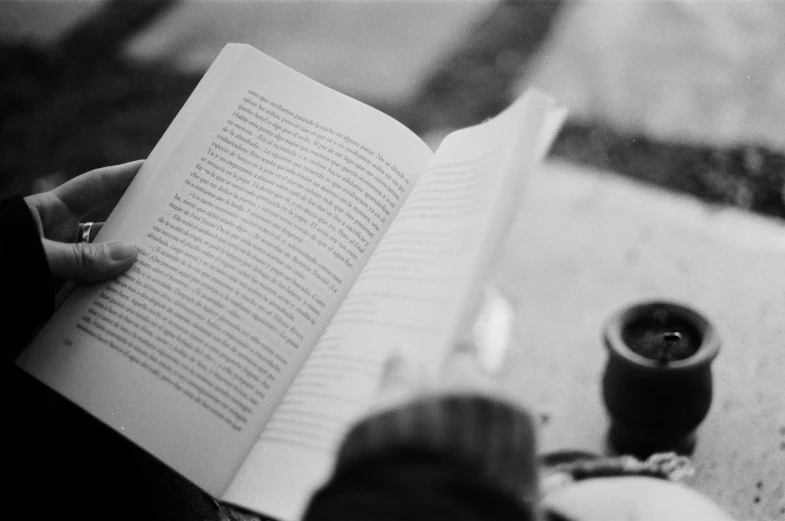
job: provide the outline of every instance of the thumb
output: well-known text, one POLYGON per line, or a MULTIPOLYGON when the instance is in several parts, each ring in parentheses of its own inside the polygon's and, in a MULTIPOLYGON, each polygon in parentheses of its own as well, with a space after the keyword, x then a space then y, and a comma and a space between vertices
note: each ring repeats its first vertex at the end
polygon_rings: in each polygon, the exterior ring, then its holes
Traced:
POLYGON ((136 244, 132 241, 113 241, 98 243, 65 243, 42 239, 43 245, 52 274, 56 278, 86 282, 98 282, 113 278, 130 268, 136 260, 138 251, 136 244))
POLYGON ((407 344, 395 348, 386 359, 380 378, 378 391, 370 408, 370 412, 375 413, 385 411, 399 406, 412 400, 424 392, 426 384, 426 378, 424 370, 415 360, 407 344))

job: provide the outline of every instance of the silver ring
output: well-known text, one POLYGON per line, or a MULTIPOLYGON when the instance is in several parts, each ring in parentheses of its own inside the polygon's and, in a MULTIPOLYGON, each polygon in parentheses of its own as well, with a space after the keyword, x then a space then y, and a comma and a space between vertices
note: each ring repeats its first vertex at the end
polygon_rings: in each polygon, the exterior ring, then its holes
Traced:
POLYGON ((92 222, 87 222, 85 223, 79 223, 78 228, 77 243, 82 242, 89 243, 91 242, 90 237, 92 227, 94 223, 92 222))

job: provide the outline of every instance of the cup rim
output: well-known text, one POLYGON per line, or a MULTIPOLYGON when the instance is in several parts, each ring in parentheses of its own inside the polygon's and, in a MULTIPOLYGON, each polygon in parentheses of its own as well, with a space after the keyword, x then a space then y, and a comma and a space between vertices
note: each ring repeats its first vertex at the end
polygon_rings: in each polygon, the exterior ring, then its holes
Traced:
POLYGON ((717 356, 720 346, 720 340, 716 330, 711 323, 704 315, 684 304, 672 301, 662 300, 651 300, 627 306, 611 316, 604 328, 604 342, 606 347, 610 352, 634 365, 647 369, 677 373, 694 369, 708 364, 717 356), (701 336, 701 342, 696 352, 685 359, 670 361, 666 365, 646 357, 632 350, 623 339, 622 333, 627 325, 634 321, 639 319, 656 310, 664 308, 673 315, 688 321, 698 330, 701 336))

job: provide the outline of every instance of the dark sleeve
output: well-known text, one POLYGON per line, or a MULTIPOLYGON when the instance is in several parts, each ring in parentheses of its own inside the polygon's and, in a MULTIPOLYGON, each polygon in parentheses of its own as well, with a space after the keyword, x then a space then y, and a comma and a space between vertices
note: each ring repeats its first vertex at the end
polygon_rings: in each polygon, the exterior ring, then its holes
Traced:
POLYGON ((539 519, 536 515, 538 491, 534 441, 534 425, 529 415, 511 404, 481 396, 439 396, 426 398, 366 419, 351 430, 341 447, 335 471, 329 482, 313 497, 305 517, 305 521, 343 520, 385 520, 430 521, 446 519, 462 521, 539 519))
POLYGON ((0 228, 2 235, 0 242, 0 320, 0 330, 3 337, 3 358, 12 359, 26 343, 35 330, 53 311, 54 299, 49 268, 37 228, 29 209, 21 196, 14 196, 0 202, 0 228))

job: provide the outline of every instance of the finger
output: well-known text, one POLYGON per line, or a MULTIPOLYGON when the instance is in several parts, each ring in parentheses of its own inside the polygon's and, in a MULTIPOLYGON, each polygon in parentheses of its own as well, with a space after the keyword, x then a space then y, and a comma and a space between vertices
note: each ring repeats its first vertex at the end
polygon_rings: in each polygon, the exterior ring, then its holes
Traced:
POLYGON ((107 204, 116 202, 122 195, 144 162, 142 159, 124 164, 101 168, 85 173, 74 178, 53 190, 52 194, 60 199, 73 214, 83 216, 107 204))
POLYGON ((388 356, 383 367, 378 390, 370 409, 371 413, 378 413, 392 409, 410 401, 425 391, 426 383, 426 376, 422 366, 414 360, 407 346, 401 346, 395 348, 388 356))
POLYGON ((87 282, 97 282, 107 280, 117 276, 131 267, 137 258, 138 249, 134 241, 112 241, 93 244, 83 243, 74 244, 64 243, 43 239, 43 243, 51 271, 54 277, 63 279, 87 282))
POLYGON ((504 366, 511 343, 512 329, 515 317, 515 312, 509 301, 495 288, 489 286, 485 288, 482 305, 475 322, 472 334, 479 364, 488 374, 498 374, 504 366))
POLYGON ((390 354, 385 362, 380 380, 380 391, 385 392, 393 391, 399 389, 405 389, 409 390, 425 386, 426 376, 422 366, 417 363, 407 346, 403 346, 398 348, 390 354))

